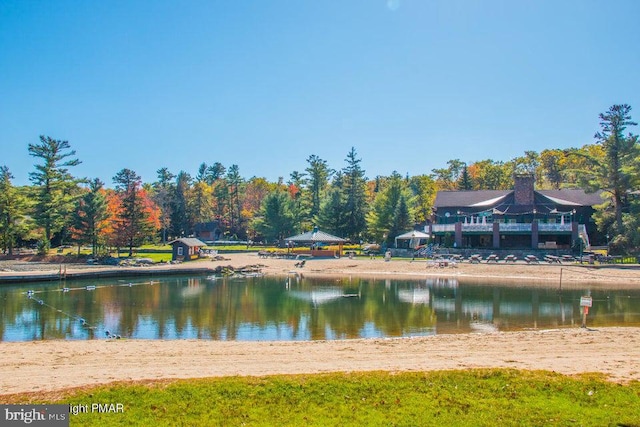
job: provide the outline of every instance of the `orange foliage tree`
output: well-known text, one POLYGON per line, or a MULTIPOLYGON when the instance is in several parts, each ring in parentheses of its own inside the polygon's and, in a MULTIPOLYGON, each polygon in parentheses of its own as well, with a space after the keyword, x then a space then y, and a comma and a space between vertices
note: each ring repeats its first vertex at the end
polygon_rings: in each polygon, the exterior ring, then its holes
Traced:
POLYGON ((113 178, 117 188, 107 197, 111 218, 112 226, 108 241, 115 247, 128 247, 130 257, 133 253, 133 247, 141 245, 146 240, 152 240, 160 227, 160 210, 150 197, 146 190, 141 187, 141 179, 134 172, 128 169, 123 169, 113 178))

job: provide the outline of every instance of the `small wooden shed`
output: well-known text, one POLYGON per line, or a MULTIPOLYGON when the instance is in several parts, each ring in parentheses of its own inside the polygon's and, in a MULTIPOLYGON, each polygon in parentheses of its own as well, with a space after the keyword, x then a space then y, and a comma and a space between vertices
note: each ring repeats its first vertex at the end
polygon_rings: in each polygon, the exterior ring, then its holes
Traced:
POLYGON ((200 240, 196 238, 179 238, 168 243, 172 246, 172 260, 177 261, 187 261, 199 258, 199 252, 206 244, 200 240))

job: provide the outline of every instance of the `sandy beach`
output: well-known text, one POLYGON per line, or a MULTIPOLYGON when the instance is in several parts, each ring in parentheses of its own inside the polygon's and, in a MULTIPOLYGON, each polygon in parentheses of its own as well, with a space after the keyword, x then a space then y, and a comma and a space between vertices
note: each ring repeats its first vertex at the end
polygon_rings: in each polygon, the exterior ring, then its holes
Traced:
POLYGON ((310 276, 355 275, 359 276, 416 278, 441 277, 455 278, 461 282, 472 283, 494 282, 498 281, 512 283, 517 285, 553 287, 560 286, 583 288, 585 284, 595 287, 637 288, 640 284, 640 265, 593 265, 572 263, 568 264, 527 264, 521 261, 514 264, 490 263, 471 264, 467 262, 457 263, 455 267, 448 266, 444 268, 431 267, 425 259, 407 260, 393 260, 386 262, 381 258, 358 257, 351 259, 344 257, 338 259, 330 258, 317 258, 307 260, 303 268, 294 267, 298 260, 279 258, 261 258, 255 253, 248 254, 224 254, 221 260, 202 260, 172 265, 162 264, 140 267, 120 267, 96 265, 47 263, 10 261, 0 261, 0 281, 4 278, 36 277, 40 275, 57 275, 62 271, 65 275, 115 272, 123 276, 130 274, 153 274, 168 270, 211 271, 220 266, 229 266, 236 269, 248 266, 256 266, 266 275, 287 275, 294 274, 310 276))
MULTIPOLYGON (((494 367, 553 371, 565 374, 600 372, 616 383, 640 379, 640 328, 609 328, 595 329, 572 328, 568 329, 480 334, 444 335, 417 338, 298 342, 227 342, 196 340, 161 341, 123 340, 59 341, 0 343, 0 395, 31 392, 48 393, 65 389, 112 382, 238 375, 258 375, 380 370, 393 371, 413 371, 494 367)), ((194 262, 170 266, 175 269, 198 268, 205 272, 219 265, 238 267, 257 265, 267 275, 346 275, 425 278, 434 276, 455 277, 461 282, 508 281, 516 286, 558 286, 560 279, 563 287, 598 287, 637 288, 640 284, 640 269, 610 266, 550 265, 459 264, 456 268, 430 268, 425 261, 394 260, 387 262, 379 258, 311 259, 301 268, 294 267, 296 260, 261 258, 254 254, 225 255, 223 260, 194 262)), ((34 275, 60 271, 60 264, 27 264, 11 261, 0 261, 0 276, 34 275)), ((122 274, 128 274, 126 268, 76 265, 65 265, 67 272, 121 268, 122 274)), ((151 272, 160 267, 136 267, 151 272)))

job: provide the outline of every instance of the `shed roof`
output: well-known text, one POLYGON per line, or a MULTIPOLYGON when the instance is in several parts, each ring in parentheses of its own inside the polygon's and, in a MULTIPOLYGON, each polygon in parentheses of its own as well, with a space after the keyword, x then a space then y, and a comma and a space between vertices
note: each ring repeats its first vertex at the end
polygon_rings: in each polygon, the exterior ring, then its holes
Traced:
POLYGON ((178 242, 190 247, 197 247, 206 246, 206 244, 200 240, 196 238, 179 238, 168 243, 172 245, 178 242))

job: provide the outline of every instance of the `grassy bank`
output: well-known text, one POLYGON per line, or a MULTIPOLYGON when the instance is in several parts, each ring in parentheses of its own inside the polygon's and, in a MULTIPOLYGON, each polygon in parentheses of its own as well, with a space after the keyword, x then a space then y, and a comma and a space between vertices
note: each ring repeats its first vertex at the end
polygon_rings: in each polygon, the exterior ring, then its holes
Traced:
MULTIPOLYGON (((608 382, 599 376, 568 377, 553 373, 506 370, 475 370, 393 374, 382 372, 340 374, 222 378, 155 382, 142 385, 114 385, 75 392, 58 402, 75 405, 121 403, 125 413, 88 413, 71 416, 71 426, 85 425, 89 426, 136 425, 142 426, 209 425, 231 426, 236 425, 330 425, 485 426, 504 425, 533 426, 548 425, 569 426, 640 425, 640 383, 621 385, 608 382)), ((34 396, 14 396, 10 400, 14 402, 34 401, 34 396)), ((35 396, 38 402, 46 398, 35 396)))

